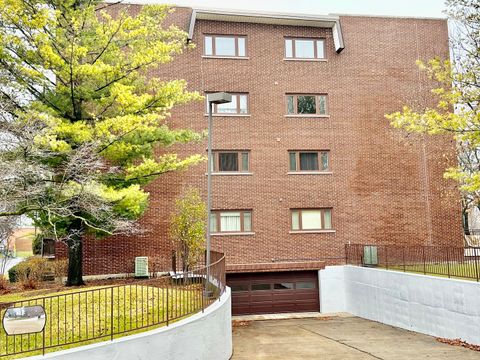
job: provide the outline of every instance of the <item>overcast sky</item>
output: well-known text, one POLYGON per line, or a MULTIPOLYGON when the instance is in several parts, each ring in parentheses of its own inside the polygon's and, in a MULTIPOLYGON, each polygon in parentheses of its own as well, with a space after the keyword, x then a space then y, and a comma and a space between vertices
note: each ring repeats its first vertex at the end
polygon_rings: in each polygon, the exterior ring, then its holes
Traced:
POLYGON ((401 16, 430 17, 447 17, 441 12, 445 9, 444 0, 238 0, 234 1, 230 0, 142 0, 125 0, 125 2, 138 3, 174 3, 178 5, 200 8, 209 8, 245 10, 313 14, 311 15, 344 14, 382 15, 401 16))

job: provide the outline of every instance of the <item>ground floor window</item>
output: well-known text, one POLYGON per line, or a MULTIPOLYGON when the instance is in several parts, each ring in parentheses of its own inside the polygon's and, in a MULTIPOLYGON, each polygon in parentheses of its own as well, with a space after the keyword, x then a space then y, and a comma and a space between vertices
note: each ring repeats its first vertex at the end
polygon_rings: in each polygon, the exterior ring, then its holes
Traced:
POLYGON ((251 210, 239 210, 237 211, 212 211, 210 218, 210 231, 213 233, 225 233, 248 232, 252 232, 252 214, 251 210))
POLYGON ((331 208, 323 208, 319 209, 291 209, 291 228, 293 231, 312 230, 327 230, 332 229, 331 208))

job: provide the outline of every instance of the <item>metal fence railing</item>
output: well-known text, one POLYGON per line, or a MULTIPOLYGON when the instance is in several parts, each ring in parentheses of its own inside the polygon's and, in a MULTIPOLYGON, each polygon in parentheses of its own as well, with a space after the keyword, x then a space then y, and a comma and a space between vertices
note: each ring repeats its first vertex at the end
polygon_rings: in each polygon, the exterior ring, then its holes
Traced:
POLYGON ((407 272, 411 272, 474 280, 479 281, 480 277, 480 247, 458 247, 436 246, 408 246, 384 245, 347 244, 345 249, 346 259, 346 263, 352 265, 376 267, 407 272))
POLYGON ((225 257, 218 252, 211 256, 214 260, 208 269, 204 266, 185 273, 178 273, 153 279, 141 280, 132 283, 57 294, 31 299, 0 304, 0 315, 3 320, 7 309, 12 313, 12 308, 22 308, 19 313, 26 308, 42 306, 44 310, 45 325, 41 331, 35 333, 8 335, 3 325, 0 331, 0 358, 11 357, 18 354, 27 355, 45 354, 46 351, 52 351, 92 342, 108 340, 160 326, 169 324, 197 312, 202 311, 222 295, 225 290, 225 257))

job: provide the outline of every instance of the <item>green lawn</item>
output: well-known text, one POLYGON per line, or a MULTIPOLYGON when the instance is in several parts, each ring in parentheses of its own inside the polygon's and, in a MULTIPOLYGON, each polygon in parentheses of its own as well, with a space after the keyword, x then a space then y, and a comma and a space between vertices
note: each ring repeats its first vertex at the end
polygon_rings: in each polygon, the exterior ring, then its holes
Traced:
POLYGON ((15 254, 16 257, 25 258, 32 256, 33 256, 33 252, 31 251, 16 251, 15 254))
MULTIPOLYGON (((15 307, 22 306, 43 305, 47 315, 44 340, 42 333, 28 335, 7 337, 3 328, 0 329, 0 356, 13 351, 19 352, 29 349, 41 349, 45 339, 45 347, 54 347, 46 351, 54 351, 111 339, 112 326, 116 338, 160 326, 166 325, 167 317, 169 322, 177 321, 189 314, 201 310, 203 300, 200 285, 192 285, 185 287, 174 286, 166 288, 140 284, 115 287, 96 287, 83 290, 70 290, 59 293, 47 294, 42 297, 32 294, 36 300, 24 296, 29 294, 13 294, 0 297, 2 303, 16 301, 15 307), (73 342, 79 342, 75 344, 64 345, 73 342)), ((19 358, 23 356, 40 354, 42 351, 33 351, 23 355, 9 356, 1 359, 8 359, 19 358)), ((5 308, 1 310, 2 319, 5 308)))
MULTIPOLYGON (((416 273, 418 273, 443 277, 448 277, 449 273, 451 278, 455 278, 467 280, 471 280, 476 281, 477 277, 477 273, 480 277, 480 263, 476 266, 474 262, 468 263, 451 263, 425 264, 425 268, 423 263, 407 265, 405 267, 402 265, 388 266, 388 269, 416 273)), ((384 268, 387 266, 380 266, 384 268)))

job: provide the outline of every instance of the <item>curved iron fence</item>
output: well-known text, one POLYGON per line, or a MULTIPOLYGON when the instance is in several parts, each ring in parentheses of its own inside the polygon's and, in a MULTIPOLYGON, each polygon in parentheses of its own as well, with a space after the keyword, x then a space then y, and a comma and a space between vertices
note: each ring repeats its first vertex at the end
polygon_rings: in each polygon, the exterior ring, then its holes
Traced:
POLYGON ((110 340, 156 327, 164 326, 197 312, 202 311, 221 296, 225 290, 225 256, 219 252, 211 255, 214 260, 209 267, 203 267, 184 273, 172 273, 168 276, 138 281, 131 284, 116 285, 63 293, 19 301, 4 303, 0 303, 0 312, 3 324, 7 323, 10 336, 3 325, 0 331, 0 358, 42 354, 51 350, 58 350, 105 340, 110 340), (43 329, 37 333, 13 334, 26 326, 28 321, 35 323, 37 319, 45 322, 43 329), (38 304, 44 308, 45 315, 35 314, 36 318, 25 317, 25 307, 38 307, 38 304), (17 307, 17 310, 11 310, 6 317, 6 310, 17 307), (8 317, 16 311, 19 317, 8 317))

